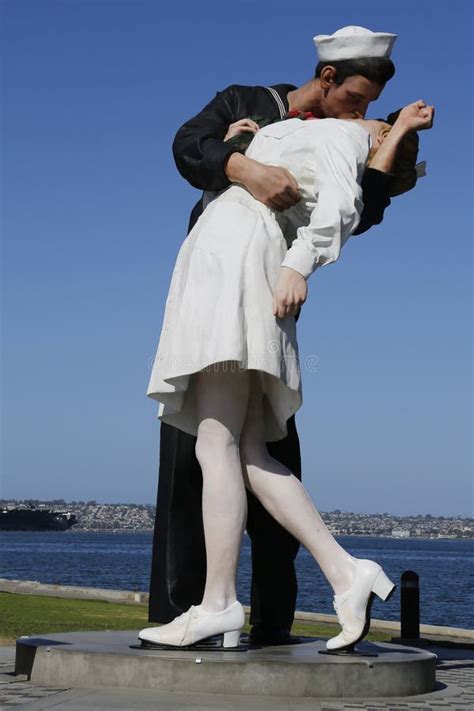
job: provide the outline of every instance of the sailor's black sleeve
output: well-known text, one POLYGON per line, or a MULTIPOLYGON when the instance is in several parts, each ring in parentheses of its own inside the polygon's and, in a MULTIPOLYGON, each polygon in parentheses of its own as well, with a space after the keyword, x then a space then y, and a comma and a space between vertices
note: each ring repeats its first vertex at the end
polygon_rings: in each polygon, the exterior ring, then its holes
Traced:
POLYGON ((221 91, 217 92, 216 96, 195 116, 181 126, 176 135, 172 147, 174 159, 179 172, 193 187, 204 190, 220 190, 228 187, 230 183, 224 169, 230 155, 235 152, 244 152, 238 147, 223 141, 230 124, 236 121, 236 112, 237 96, 234 84, 221 91))
POLYGON ((389 192, 392 174, 383 172, 369 167, 364 170, 361 183, 363 193, 362 197, 364 205, 359 224, 352 234, 360 234, 364 232, 374 225, 382 222, 385 210, 391 203, 389 192))

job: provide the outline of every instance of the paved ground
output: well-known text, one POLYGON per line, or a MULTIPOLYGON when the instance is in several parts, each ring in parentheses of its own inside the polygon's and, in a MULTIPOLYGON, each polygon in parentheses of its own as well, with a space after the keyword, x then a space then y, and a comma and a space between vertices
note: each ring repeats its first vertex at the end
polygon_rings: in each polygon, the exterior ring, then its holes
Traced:
POLYGON ((90 711, 99 709, 157 711, 237 711, 243 709, 250 711, 345 711, 360 709, 375 711, 387 711, 419 709, 466 711, 474 711, 474 650, 430 647, 430 651, 438 655, 437 677, 440 689, 428 695, 395 699, 348 700, 343 703, 338 700, 318 700, 258 697, 238 697, 207 695, 172 694, 146 690, 84 689, 67 689, 56 687, 41 687, 29 683, 25 677, 16 677, 13 673, 14 647, 0 647, 0 709, 11 709, 16 706, 37 711, 45 709, 76 711, 90 711))

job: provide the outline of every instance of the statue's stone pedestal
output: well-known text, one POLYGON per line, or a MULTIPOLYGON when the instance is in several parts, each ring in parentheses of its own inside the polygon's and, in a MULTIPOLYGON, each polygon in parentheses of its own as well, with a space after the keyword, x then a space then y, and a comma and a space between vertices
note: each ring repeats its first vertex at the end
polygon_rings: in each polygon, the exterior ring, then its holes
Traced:
POLYGON ((118 632, 83 632, 54 634, 47 637, 22 637, 17 640, 16 673, 29 675, 32 682, 47 685, 90 688, 113 687, 156 689, 160 691, 271 697, 350 698, 399 697, 430 693, 435 690, 436 655, 421 649, 394 644, 361 642, 355 648, 363 654, 344 656, 324 653, 326 641, 316 638, 300 638, 300 644, 245 649, 245 635, 243 651, 152 650, 136 648, 138 631, 118 632))

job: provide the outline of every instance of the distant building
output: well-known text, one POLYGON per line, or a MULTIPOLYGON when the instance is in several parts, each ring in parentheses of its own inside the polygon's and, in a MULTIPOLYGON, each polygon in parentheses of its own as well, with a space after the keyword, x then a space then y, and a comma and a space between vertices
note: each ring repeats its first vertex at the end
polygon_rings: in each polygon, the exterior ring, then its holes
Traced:
POLYGON ((406 538, 410 537, 410 529, 406 528, 393 528, 392 531, 392 536, 396 538, 406 538))

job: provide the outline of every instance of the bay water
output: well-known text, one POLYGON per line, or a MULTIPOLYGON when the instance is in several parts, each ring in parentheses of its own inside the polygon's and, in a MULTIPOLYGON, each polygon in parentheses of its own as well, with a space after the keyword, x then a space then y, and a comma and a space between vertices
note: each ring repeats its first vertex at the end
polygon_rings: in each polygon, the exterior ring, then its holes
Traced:
MULTIPOLYGON (((11 579, 33 580, 45 583, 114 589, 147 591, 149 587, 152 541, 152 532, 8 532, 0 531, 0 577, 11 579)), ((396 621, 400 620, 400 576, 406 570, 412 570, 419 574, 421 623, 474 629, 474 541, 450 539, 401 539, 366 536, 336 536, 340 544, 354 556, 375 560, 382 565, 389 576, 399 586, 392 597, 386 604, 376 597, 372 607, 372 617, 396 621)), ((297 610, 334 614, 331 589, 311 555, 301 546, 296 561, 298 587, 297 610)), ((250 605, 251 554, 249 537, 245 534, 238 571, 238 597, 243 605, 250 605)))

